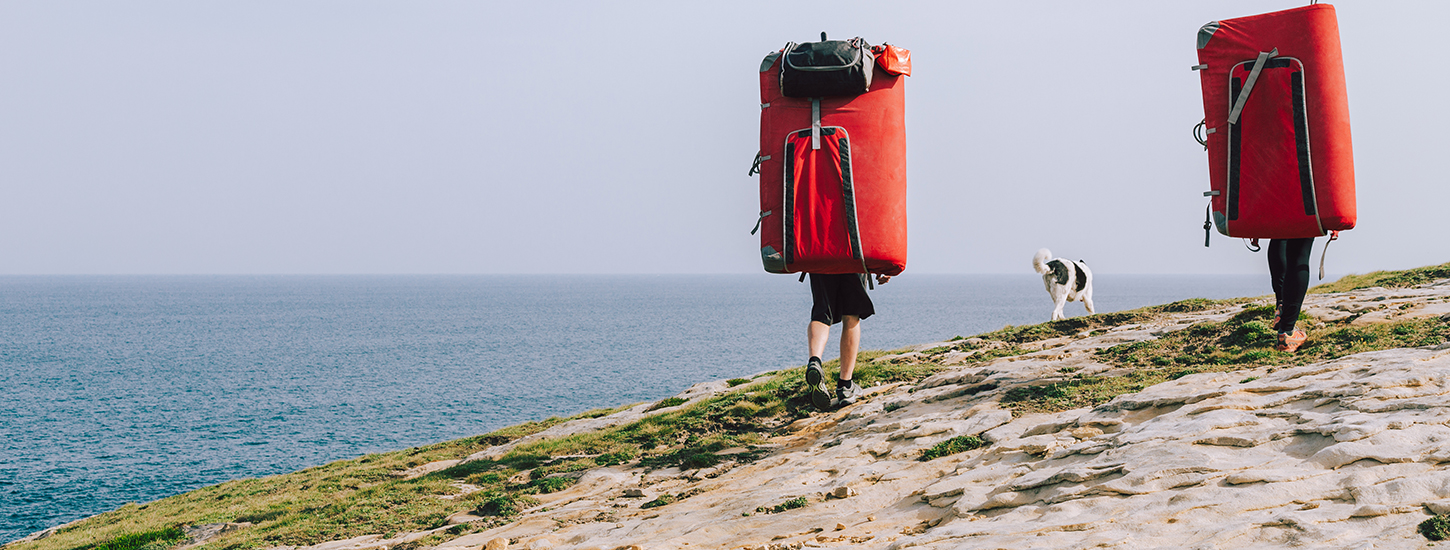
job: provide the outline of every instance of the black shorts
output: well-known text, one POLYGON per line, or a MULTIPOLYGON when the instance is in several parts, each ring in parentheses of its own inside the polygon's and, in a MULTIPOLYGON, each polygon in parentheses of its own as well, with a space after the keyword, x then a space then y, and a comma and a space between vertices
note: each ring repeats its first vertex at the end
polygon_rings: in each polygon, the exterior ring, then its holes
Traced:
POLYGON ((844 315, 852 315, 864 320, 874 314, 874 306, 867 292, 867 274, 810 274, 810 281, 813 300, 811 319, 828 325, 839 323, 844 315))

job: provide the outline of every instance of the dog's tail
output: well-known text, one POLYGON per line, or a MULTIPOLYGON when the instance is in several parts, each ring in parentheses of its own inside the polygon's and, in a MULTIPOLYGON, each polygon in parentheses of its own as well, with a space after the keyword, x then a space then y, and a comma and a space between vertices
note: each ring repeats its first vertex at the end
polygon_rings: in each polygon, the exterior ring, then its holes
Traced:
POLYGON ((1046 264, 1051 257, 1051 253, 1047 248, 1042 248, 1037 251, 1033 258, 1033 267, 1036 272, 1040 274, 1046 274, 1051 271, 1051 268, 1046 264))

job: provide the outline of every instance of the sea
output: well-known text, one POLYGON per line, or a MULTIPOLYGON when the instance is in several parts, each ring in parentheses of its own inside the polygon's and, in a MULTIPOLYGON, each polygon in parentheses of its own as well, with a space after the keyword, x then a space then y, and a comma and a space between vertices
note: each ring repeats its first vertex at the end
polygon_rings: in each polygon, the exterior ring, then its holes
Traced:
MULTIPOLYGON (((233 479, 285 473, 328 462, 480 434, 520 422, 669 397, 696 383, 800 366, 806 358, 805 332, 810 306, 809 287, 791 276, 740 275, 209 276, 0 276, 0 543, 133 502, 142 503, 233 479)), ((1029 275, 903 275, 871 292, 878 313, 863 323, 862 349, 894 349, 1048 320, 1052 305, 1039 276, 1029 275)), ((1098 275, 1095 281, 1096 308, 1108 312, 1196 297, 1219 298, 1270 294, 1267 275, 1098 275)), ((1084 315, 1083 305, 1069 303, 1068 315, 1084 315)), ((837 355, 834 330, 827 358, 837 355)))

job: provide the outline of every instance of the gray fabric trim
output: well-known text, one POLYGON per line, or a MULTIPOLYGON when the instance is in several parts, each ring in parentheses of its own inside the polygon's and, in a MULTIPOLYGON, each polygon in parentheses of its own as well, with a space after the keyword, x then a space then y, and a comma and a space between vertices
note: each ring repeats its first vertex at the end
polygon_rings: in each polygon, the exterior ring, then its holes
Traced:
POLYGON ((1227 221, 1224 215, 1221 211, 1213 211, 1213 217, 1214 223, 1218 231, 1223 235, 1228 236, 1229 234, 1227 226, 1227 221))
POLYGON ((760 67, 759 72, 767 72, 781 54, 780 52, 772 52, 765 57, 760 67))
POLYGON ((764 268, 767 272, 781 274, 788 273, 785 262, 781 254, 776 251, 770 246, 766 246, 761 248, 761 254, 764 268))
POLYGON ((1209 67, 1208 66, 1207 64, 1198 64, 1200 65, 1195 65, 1191 67, 1191 70, 1197 71, 1200 70, 1205 70, 1209 67))
POLYGON ((1267 61, 1277 55, 1277 47, 1268 52, 1260 52, 1257 57, 1254 66, 1245 82, 1236 102, 1233 106, 1228 116, 1227 120, 1229 124, 1236 124, 1243 108, 1257 80, 1265 66, 1267 61))
POLYGON ((1202 49, 1206 47, 1214 34, 1218 30, 1220 26, 1218 21, 1211 21, 1200 28, 1197 35, 1197 49, 1202 49))

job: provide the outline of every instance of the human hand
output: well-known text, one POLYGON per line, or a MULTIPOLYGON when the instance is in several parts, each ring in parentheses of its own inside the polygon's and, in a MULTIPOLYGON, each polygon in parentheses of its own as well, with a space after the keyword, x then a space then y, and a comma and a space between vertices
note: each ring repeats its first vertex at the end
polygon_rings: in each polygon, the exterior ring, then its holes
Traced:
POLYGON ((882 274, 875 274, 877 284, 881 284, 883 285, 887 283, 891 278, 891 276, 882 274))

